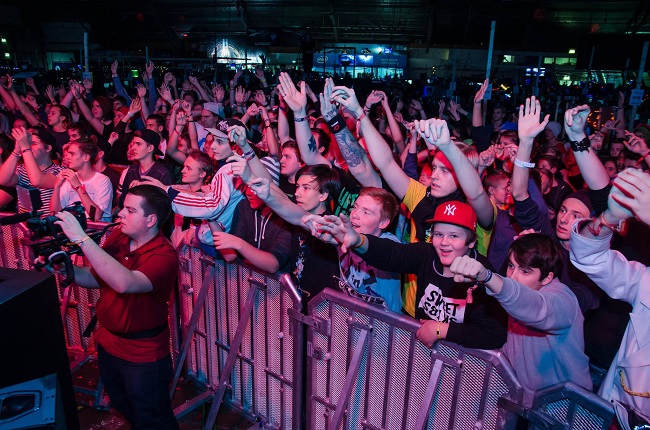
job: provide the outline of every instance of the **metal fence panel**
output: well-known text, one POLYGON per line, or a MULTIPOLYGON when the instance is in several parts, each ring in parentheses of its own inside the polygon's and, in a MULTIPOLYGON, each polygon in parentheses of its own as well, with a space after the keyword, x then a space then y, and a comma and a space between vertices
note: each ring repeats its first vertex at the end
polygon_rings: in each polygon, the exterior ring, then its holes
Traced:
POLYGON ((288 275, 281 276, 268 274, 242 264, 228 264, 219 259, 214 260, 194 248, 182 249, 180 274, 180 316, 185 336, 191 337, 186 360, 187 373, 208 389, 217 390, 231 349, 231 344, 241 324, 245 325, 236 359, 226 382, 227 390, 224 396, 224 401, 251 419, 258 420, 267 428, 295 428, 297 423, 294 408, 294 396, 302 392, 296 385, 294 345, 302 330, 289 315, 288 309, 300 310, 301 305, 299 296, 288 275), (243 315, 249 291, 254 296, 251 315, 243 315), (190 320, 194 312, 201 312, 196 328, 191 332, 190 320), (209 288, 202 306, 197 301, 201 288, 209 288))
POLYGON ((334 290, 327 289, 309 302, 309 315, 315 322, 308 330, 308 360, 310 428, 315 430, 326 429, 438 429, 443 430, 476 428, 497 429, 498 397, 505 396, 516 402, 521 402, 523 392, 508 361, 500 352, 468 349, 446 341, 438 342, 432 351, 416 340, 415 333, 421 324, 411 318, 375 307, 367 303, 334 290))

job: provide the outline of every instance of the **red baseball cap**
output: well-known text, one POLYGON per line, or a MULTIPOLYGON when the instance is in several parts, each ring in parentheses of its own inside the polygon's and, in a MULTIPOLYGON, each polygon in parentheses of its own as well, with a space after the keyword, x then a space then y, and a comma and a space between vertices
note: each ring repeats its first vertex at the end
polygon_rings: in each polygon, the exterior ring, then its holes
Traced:
POLYGON ((440 204, 436 209, 433 218, 426 221, 428 223, 437 223, 439 222, 451 224, 463 227, 476 232, 477 217, 476 213, 469 204, 458 201, 450 201, 440 204))

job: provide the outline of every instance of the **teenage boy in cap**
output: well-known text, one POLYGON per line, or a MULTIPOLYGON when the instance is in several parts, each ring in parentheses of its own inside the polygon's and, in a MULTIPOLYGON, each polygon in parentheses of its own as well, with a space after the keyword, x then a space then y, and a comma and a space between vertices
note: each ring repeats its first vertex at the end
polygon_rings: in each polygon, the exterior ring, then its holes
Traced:
POLYGON ((516 374, 524 389, 524 400, 527 405, 531 405, 536 390, 561 382, 571 381, 591 391, 592 385, 589 370, 589 358, 584 354, 583 317, 577 299, 569 288, 558 280, 563 263, 561 251, 556 241, 541 233, 531 233, 519 237, 509 248, 506 277, 494 274, 480 262, 467 255, 455 258, 449 269, 457 282, 477 282, 487 288, 487 294, 497 299, 510 316, 508 327, 507 341, 502 349, 512 364, 516 374))
POLYGON ((415 317, 423 323, 415 336, 430 348, 438 339, 447 339, 469 348, 490 349, 500 348, 506 340, 506 314, 496 300, 488 296, 483 286, 478 286, 473 282, 456 282, 450 268, 453 261, 458 257, 469 255, 487 267, 491 267, 489 261, 475 250, 477 239, 476 230, 477 216, 469 204, 458 201, 448 201, 437 206, 433 218, 427 221, 432 224, 432 245, 422 242, 403 244, 357 232, 347 217, 325 216, 323 222, 317 223, 315 230, 326 232, 341 244, 342 251, 352 250, 371 265, 384 270, 416 274, 417 280, 415 317))
MULTIPOLYGON (((288 224, 268 207, 248 186, 244 185, 246 198, 239 202, 234 212, 231 234, 218 231, 214 221, 209 222, 213 236, 210 245, 200 246, 209 255, 216 256, 215 250, 220 251, 226 261, 233 261, 240 257, 260 269, 269 273, 284 272, 290 270, 292 235, 288 224)), ((237 157, 232 163, 233 172, 239 176, 244 183, 249 180, 250 172, 246 160, 241 157, 237 157)), ((279 168, 277 160, 271 157, 265 157, 260 160, 266 167, 273 180, 274 185, 279 186, 279 168)))
POLYGON ((129 145, 127 155, 128 160, 132 163, 128 168, 123 170, 117 190, 118 200, 117 208, 121 209, 124 203, 124 199, 133 181, 141 181, 144 176, 154 178, 167 186, 173 183, 169 169, 155 159, 155 155, 161 155, 162 153, 159 148, 160 140, 158 133, 148 129, 143 130, 137 130, 133 132, 133 137, 129 145))
MULTIPOLYGON (((232 158, 235 154, 230 142, 236 142, 243 152, 242 157, 248 161, 252 172, 257 176, 269 179, 271 178, 267 170, 256 155, 246 139, 246 129, 237 125, 227 129, 228 136, 220 128, 208 129, 209 134, 206 140, 206 145, 210 145, 208 153, 216 163, 217 171, 212 180, 208 191, 201 195, 186 191, 179 191, 151 177, 142 177, 143 181, 162 188, 166 191, 172 200, 172 208, 174 212, 186 216, 201 219, 217 221, 221 231, 229 232, 231 228, 233 213, 240 200, 244 197, 242 191, 242 182, 234 172, 231 164, 232 158)), ((208 241, 209 230, 203 225, 201 235, 208 241)))

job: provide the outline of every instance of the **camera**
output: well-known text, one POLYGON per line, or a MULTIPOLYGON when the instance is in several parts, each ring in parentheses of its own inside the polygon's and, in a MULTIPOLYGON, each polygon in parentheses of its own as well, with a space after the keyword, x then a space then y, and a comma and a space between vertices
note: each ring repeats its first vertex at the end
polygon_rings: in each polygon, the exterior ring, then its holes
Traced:
MULTIPOLYGON (((25 221, 28 228, 32 233, 32 239, 35 240, 48 236, 55 236, 62 233, 62 228, 54 223, 60 219, 53 215, 48 216, 34 217, 25 221)), ((84 208, 81 202, 77 201, 72 205, 61 210, 73 214, 81 226, 83 230, 87 230, 87 221, 84 208)))

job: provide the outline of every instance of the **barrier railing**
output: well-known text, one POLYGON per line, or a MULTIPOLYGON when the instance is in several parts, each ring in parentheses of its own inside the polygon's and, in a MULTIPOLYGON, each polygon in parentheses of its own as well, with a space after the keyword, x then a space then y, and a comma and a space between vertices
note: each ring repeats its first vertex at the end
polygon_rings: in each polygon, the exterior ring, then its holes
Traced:
MULTIPOLYGON (((203 428, 211 429, 223 402, 265 428, 352 429, 515 429, 517 416, 529 420, 531 428, 606 429, 614 416, 612 406, 592 393, 568 383, 538 391, 532 409, 522 406, 523 392, 508 361, 499 352, 468 349, 446 341, 437 342, 432 351, 414 338, 420 323, 411 318, 382 309, 337 291, 327 289, 310 301, 307 315, 303 314, 300 294, 289 275, 271 275, 244 264, 229 264, 206 255, 198 248, 182 245, 178 250, 180 258, 178 292, 172 299, 170 318, 172 354, 175 363, 172 395, 184 369, 186 376, 204 391, 174 411, 179 418, 206 402, 213 401, 203 428)), ((93 337, 83 337, 83 332, 92 318, 99 291, 79 287, 75 284, 63 289, 57 276, 67 346, 75 357, 71 364, 73 372, 95 357, 93 337)), ((28 270, 33 267, 33 258, 27 245, 29 233, 23 223, 0 227, 0 266, 28 270)), ((95 406, 107 407, 100 380, 96 389, 74 388, 95 396, 95 406)), ((73 263, 78 266, 89 265, 82 255, 72 255, 73 263)), ((104 223, 91 223, 89 228, 103 229, 104 223)))
MULTIPOLYGON (((178 418, 202 403, 213 400, 204 428, 212 428, 222 400, 265 428, 301 428, 300 412, 302 408, 302 387, 298 382, 302 373, 302 355, 295 353, 302 350, 302 324, 289 316, 301 309, 300 296, 289 275, 269 275, 246 265, 232 264, 204 255, 198 248, 186 247, 181 250, 179 293, 180 316, 183 327, 183 343, 177 359, 185 362, 188 377, 205 387, 207 391, 175 411, 178 418)), ((177 361, 174 384, 179 380, 181 367, 177 361)))
POLYGON ((390 428, 411 429, 437 428, 444 429, 497 429, 498 406, 497 401, 502 395, 517 403, 522 401, 523 391, 506 359, 499 352, 467 349, 445 341, 438 341, 433 350, 416 341, 415 333, 420 325, 414 319, 379 308, 334 290, 326 289, 309 302, 309 315, 314 321, 308 329, 307 351, 309 357, 307 363, 311 399, 308 404, 311 429, 386 429, 390 428))

